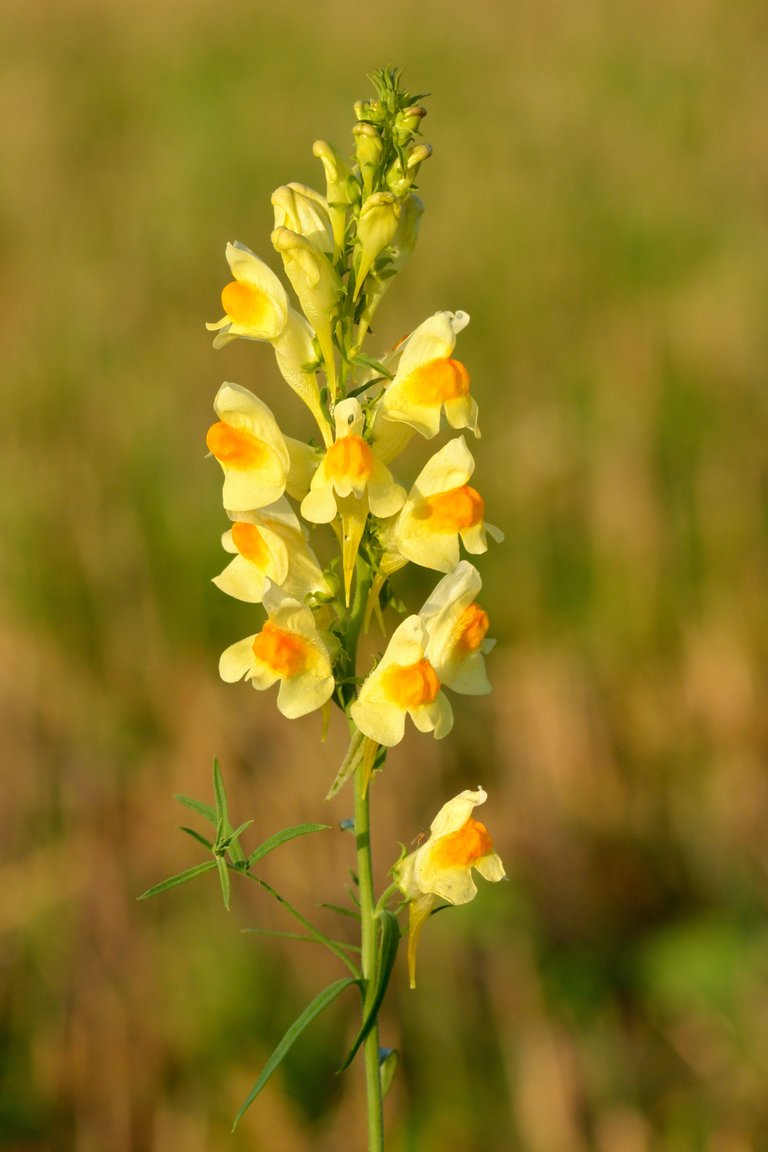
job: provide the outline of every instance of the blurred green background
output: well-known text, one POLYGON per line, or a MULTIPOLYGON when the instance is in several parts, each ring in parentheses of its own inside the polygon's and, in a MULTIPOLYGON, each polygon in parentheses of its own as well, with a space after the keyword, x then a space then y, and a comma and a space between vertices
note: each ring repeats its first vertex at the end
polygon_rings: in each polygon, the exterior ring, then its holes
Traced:
MULTIPOLYGON (((369 93, 364 73, 393 61, 412 90, 431 92, 424 136, 435 148, 420 182, 427 209, 418 250, 382 306, 369 350, 379 354, 436 309, 467 309, 473 320, 459 344, 482 414, 476 481, 507 540, 480 561, 497 648, 491 660, 492 697, 456 700, 456 733, 441 744, 411 732, 375 785, 378 876, 456 791, 482 783, 491 795, 484 814, 512 878, 462 910, 437 916, 422 936, 419 989, 410 993, 400 964, 384 1016, 384 1042, 402 1049, 403 1068, 387 1105, 391 1152, 744 1152, 768 1148, 768 1027, 766 613, 768 265, 767 9, 756 0, 423 3, 270 5, 242 0, 6 0, 0 44, 0 331, 5 415, 0 423, 0 715, 5 767, 0 822, 0 1145, 11 1152, 358 1151, 362 1146, 361 1069, 333 1075, 355 1025, 351 996, 308 1032, 233 1137, 230 1121, 284 1027, 339 968, 311 948, 241 934, 247 926, 293 927, 258 892, 238 891, 227 915, 211 877, 145 905, 134 899, 148 885, 199 860, 173 793, 209 799, 212 755, 220 756, 236 819, 254 818, 258 840, 289 823, 348 816, 348 797, 321 804, 338 762, 342 732, 320 745, 318 716, 284 722, 268 698, 218 682, 218 652, 252 630, 253 613, 209 584, 223 565, 219 472, 202 445, 216 388, 226 378, 258 391, 295 436, 305 423, 265 347, 238 344, 214 354, 203 321, 218 318, 226 241, 240 239, 272 262, 270 191, 290 179, 322 184, 310 144, 321 135, 348 149, 352 101, 369 93)), ((282 848, 263 873, 305 910, 340 896, 353 841, 335 830, 282 848)), ((399 586, 415 608, 429 581, 399 586)))

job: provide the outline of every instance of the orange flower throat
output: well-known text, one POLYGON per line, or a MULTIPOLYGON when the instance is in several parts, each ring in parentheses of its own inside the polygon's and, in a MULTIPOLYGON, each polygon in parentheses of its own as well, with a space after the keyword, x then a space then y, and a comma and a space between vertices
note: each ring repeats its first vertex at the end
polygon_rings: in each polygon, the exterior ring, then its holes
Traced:
POLYGON ((389 665, 382 673, 382 686, 385 694, 391 702, 404 709, 414 708, 434 701, 440 689, 440 683, 434 668, 428 660, 424 658, 411 665, 389 665))
POLYGON ((431 853, 431 861, 435 868, 446 869, 457 867, 469 867, 476 861, 493 853, 492 841, 485 826, 471 817, 464 826, 455 831, 437 839, 431 853))

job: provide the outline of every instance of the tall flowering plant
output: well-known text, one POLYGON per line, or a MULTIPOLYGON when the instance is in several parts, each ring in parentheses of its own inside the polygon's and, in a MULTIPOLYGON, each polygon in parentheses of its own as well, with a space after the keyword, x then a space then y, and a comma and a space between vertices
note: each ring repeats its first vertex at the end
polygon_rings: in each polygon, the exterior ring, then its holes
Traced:
POLYGON ((424 923, 436 907, 466 903, 476 895, 473 871, 494 882, 506 874, 487 830, 473 813, 487 798, 483 788, 463 791, 440 808, 425 842, 392 865, 390 885, 375 894, 369 816, 373 776, 383 769, 388 750, 402 741, 408 720, 421 732, 440 740, 452 730, 451 693, 476 695, 491 691, 485 670, 489 618, 479 602, 481 575, 461 554, 480 555, 503 534, 486 521, 483 497, 470 483, 475 463, 467 441, 479 438, 478 411, 466 366, 455 355, 457 339, 470 320, 465 312, 440 311, 422 321, 393 349, 376 358, 363 348, 381 300, 415 246, 424 206, 416 191, 419 169, 432 150, 418 140, 425 108, 401 87, 399 70, 386 69, 371 76, 376 98, 355 104, 354 154, 347 160, 323 140, 312 148, 323 168, 325 191, 292 182, 275 190, 273 244, 293 293, 260 257, 238 241, 225 248, 231 277, 221 293, 223 316, 209 324, 215 349, 239 339, 271 344, 280 375, 310 412, 318 430, 309 443, 286 436, 263 398, 234 382, 221 385, 206 445, 223 472, 222 502, 230 523, 221 540, 230 559, 214 583, 230 596, 259 606, 253 633, 232 643, 220 657, 219 673, 226 682, 247 681, 260 692, 277 687, 277 708, 289 719, 335 707, 345 716, 349 748, 326 797, 352 782, 360 945, 333 941, 256 874, 257 862, 287 840, 329 827, 306 823, 278 832, 247 854, 240 841, 250 823, 232 827, 219 765, 214 763, 215 806, 179 797, 214 826, 213 840, 185 828, 211 854, 204 862, 149 889, 147 897, 217 868, 227 907, 233 873, 254 880, 300 921, 307 936, 331 949, 348 973, 317 995, 277 1045, 237 1117, 252 1103, 303 1029, 350 986, 360 993, 361 1023, 343 1069, 362 1051, 368 1106, 369 1150, 377 1152, 384 1146, 382 1100, 396 1068, 397 1053, 380 1048, 378 1018, 399 948, 401 912, 408 910, 408 967, 411 987, 416 983, 416 945, 424 923), (383 629, 393 578, 409 562, 441 574, 426 603, 398 623, 372 669, 358 663, 358 640, 374 619, 383 629), (424 441, 426 462, 410 484, 392 470, 412 438, 424 441), (320 563, 313 546, 325 525, 331 529, 339 553, 328 567, 320 563))

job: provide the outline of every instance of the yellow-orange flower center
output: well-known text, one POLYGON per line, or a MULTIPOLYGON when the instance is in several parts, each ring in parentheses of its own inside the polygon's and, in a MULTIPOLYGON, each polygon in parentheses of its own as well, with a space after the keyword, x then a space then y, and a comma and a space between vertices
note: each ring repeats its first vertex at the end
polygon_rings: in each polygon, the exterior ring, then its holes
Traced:
POLYGON ((370 447, 362 437, 351 435, 338 439, 327 451, 325 465, 327 474, 331 480, 349 479, 359 483, 367 480, 373 470, 373 456, 370 447))
POLYGON ((270 455, 270 449, 265 443, 248 432, 234 427, 220 420, 209 428, 206 438, 206 443, 209 450, 222 464, 234 469, 247 470, 259 468, 265 465, 270 455))
POLYGON ((478 604, 474 603, 465 609, 458 621, 455 629, 456 641, 456 647, 467 653, 475 652, 480 648, 488 631, 489 621, 487 614, 478 604))
POLYGON ((262 329, 269 326, 272 319, 273 307, 269 297, 258 287, 246 281, 232 281, 225 286, 221 294, 222 305, 227 316, 237 325, 255 329, 262 329))
POLYGON ((239 553, 246 559, 252 562, 262 569, 266 567, 271 557, 269 550, 258 527, 250 523, 237 521, 233 523, 231 531, 233 541, 239 553))
POLYGON ((402 384, 403 395, 412 403, 432 407, 468 395, 470 386, 470 377, 465 367, 459 360, 440 358, 425 363, 408 375, 402 384))
POLYGON ((416 663, 409 665, 390 664, 382 673, 382 687, 387 699, 405 710, 434 702, 440 689, 440 683, 434 668, 428 660, 424 658, 416 663))
POLYGON ((456 867, 469 867, 476 861, 493 853, 492 841, 485 826, 471 817, 461 828, 436 840, 431 850, 431 863, 437 869, 448 869, 456 867))
POLYGON ((456 488, 427 497, 421 501, 415 511, 415 518, 429 520, 430 530, 441 533, 455 533, 481 523, 484 517, 484 501, 478 492, 467 484, 456 488))
POLYGON ((288 678, 306 671, 311 659, 310 643, 303 636, 280 628, 271 621, 267 621, 260 632, 255 638, 252 646, 255 657, 270 668, 281 678, 288 678))

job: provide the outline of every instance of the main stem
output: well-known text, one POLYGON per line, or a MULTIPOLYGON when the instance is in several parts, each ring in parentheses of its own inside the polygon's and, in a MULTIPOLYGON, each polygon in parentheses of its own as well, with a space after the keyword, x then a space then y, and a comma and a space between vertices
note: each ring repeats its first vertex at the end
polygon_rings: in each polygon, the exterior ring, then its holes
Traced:
MULTIPOLYGON (((355 827, 358 887, 360 903, 361 931, 361 964, 364 983, 363 1020, 367 1017, 375 992, 375 980, 378 963, 378 925, 376 920, 370 827, 369 781, 370 773, 363 755, 355 772, 355 827)), ((365 1040, 363 1050, 364 1059, 368 1124, 368 1152, 384 1152, 383 1101, 379 1057, 379 1030, 377 1021, 365 1040)), ((356 670, 357 648, 360 632, 365 615, 372 577, 369 565, 359 556, 356 564, 355 591, 347 633, 347 650, 352 668, 356 670)))
MULTIPOLYGON (((378 960, 378 927, 375 915, 375 899, 373 882, 368 779, 366 770, 362 762, 355 772, 355 827, 357 854, 358 884, 361 916, 362 973, 365 984, 363 1003, 363 1019, 367 1016, 375 990, 375 979, 378 960)), ((383 1117, 383 1105, 379 1056, 379 1030, 377 1021, 364 1042, 364 1056, 368 1122, 368 1152, 383 1152, 384 1144, 383 1117)))

